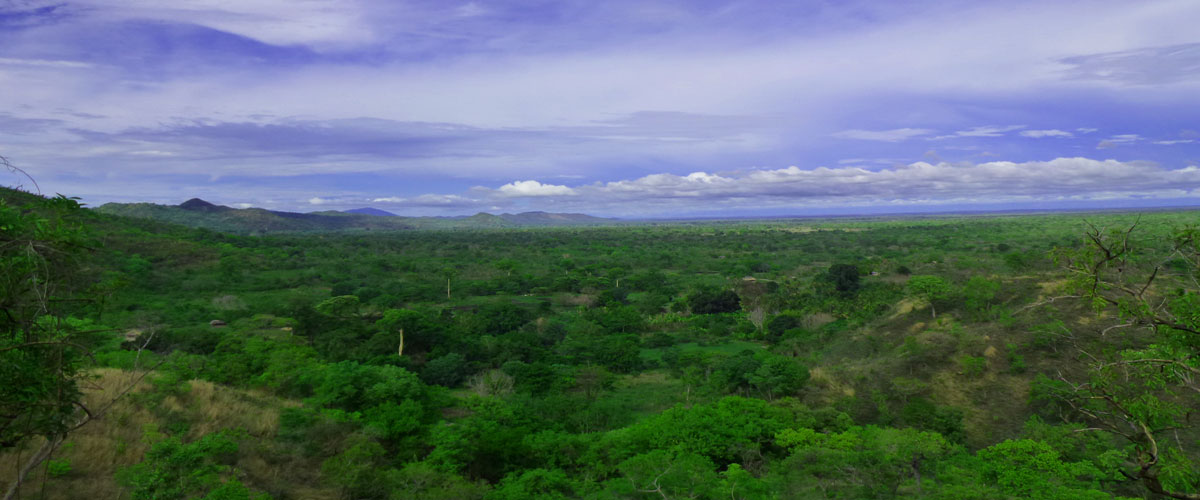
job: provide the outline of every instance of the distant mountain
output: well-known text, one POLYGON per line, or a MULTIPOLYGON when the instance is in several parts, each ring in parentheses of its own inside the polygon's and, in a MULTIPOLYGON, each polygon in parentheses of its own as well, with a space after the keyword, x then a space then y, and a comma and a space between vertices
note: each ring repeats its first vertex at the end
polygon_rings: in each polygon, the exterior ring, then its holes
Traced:
POLYGON ((550 213, 542 211, 534 211, 515 214, 502 214, 498 217, 515 224, 525 226, 545 226, 566 225, 597 224, 610 223, 615 220, 592 216, 584 214, 572 213, 550 213))
POLYGON ((620 221, 579 214, 560 214, 540 212, 495 215, 483 212, 470 216, 448 217, 404 217, 381 210, 369 208, 350 210, 344 212, 332 211, 305 213, 274 211, 257 208, 238 209, 211 203, 198 198, 193 198, 179 205, 172 206, 147 203, 109 203, 94 209, 100 213, 149 219, 225 232, 248 234, 262 234, 280 232, 367 231, 392 231, 422 229, 475 229, 613 224, 620 221))
POLYGON ((198 198, 192 198, 179 205, 179 208, 186 210, 200 212, 223 212, 233 210, 232 208, 213 204, 198 198))
POLYGON ((399 215, 386 211, 369 207, 363 207, 365 208, 360 208, 342 211, 346 213, 364 215, 395 217, 399 215))

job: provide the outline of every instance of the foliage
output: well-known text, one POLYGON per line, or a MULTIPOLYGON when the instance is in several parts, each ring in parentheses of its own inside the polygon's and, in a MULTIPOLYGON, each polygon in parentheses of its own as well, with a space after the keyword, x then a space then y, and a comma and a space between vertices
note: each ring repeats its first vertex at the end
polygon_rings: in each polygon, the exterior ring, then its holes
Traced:
POLYGON ((76 424, 80 393, 77 381, 89 351, 90 332, 76 328, 77 323, 69 320, 64 306, 89 297, 84 277, 83 261, 92 245, 82 221, 87 216, 75 199, 59 196, 13 205, 0 197, 0 388, 0 450, 11 448, 34 436, 54 436, 64 433, 76 424))
MULTIPOLYGON (((150 418, 170 435, 153 437, 159 454, 132 468, 175 480, 145 485, 121 473, 129 488, 168 498, 170 485, 185 485, 184 497, 247 498, 262 490, 280 497, 433 499, 536 498, 1085 498, 1195 494, 1195 387, 1195 252, 1186 232, 1171 229, 1196 214, 1167 212, 1145 214, 1124 258, 1109 259, 1090 236, 1075 244, 1078 215, 698 222, 610 227, 509 228, 235 235, 75 210, 71 217, 101 236, 64 264, 58 295, 78 300, 56 304, 43 331, 71 335, 102 364, 128 369, 140 361, 167 360, 128 408, 95 426, 97 435, 128 419, 150 418), (242 412, 263 412, 265 429, 234 453, 195 448, 207 435, 243 439, 208 417, 207 403, 224 398, 260 402, 242 412), (1044 266, 1039 252, 1053 245, 1066 270, 1044 266), (927 304, 937 321, 905 313, 927 304), (120 327, 122 336, 94 333, 102 324, 120 327), (1058 289, 1065 272, 1075 288, 1058 289), (1083 308, 1070 295, 1088 296, 1083 308), (1092 303, 1107 309, 1096 318, 1092 303)), ((105 481, 77 450, 59 449, 53 456, 70 464, 70 473, 42 485, 50 498, 83 481, 105 481)), ((1099 235, 1110 252, 1122 253, 1125 231, 1099 235)), ((1095 219, 1128 226, 1132 216, 1105 213, 1095 219)), ((41 208, 19 216, 50 218, 41 208)))
POLYGON ((740 299, 734 291, 730 290, 701 289, 689 296, 687 302, 691 311, 696 314, 708 314, 725 313, 737 311, 740 307, 740 299))
POLYGON ((143 462, 121 470, 118 475, 119 482, 128 489, 133 500, 166 500, 202 497, 211 500, 232 500, 236 499, 257 500, 268 499, 266 495, 253 493, 236 478, 235 462, 238 446, 232 435, 223 433, 209 434, 194 442, 184 443, 174 437, 162 437, 150 432, 148 438, 155 441, 147 453, 143 462))
POLYGON ((936 307, 938 303, 943 302, 950 298, 952 290, 950 284, 940 277, 931 275, 913 275, 908 280, 906 288, 910 294, 921 299, 930 305, 931 315, 935 320, 937 316, 936 307))

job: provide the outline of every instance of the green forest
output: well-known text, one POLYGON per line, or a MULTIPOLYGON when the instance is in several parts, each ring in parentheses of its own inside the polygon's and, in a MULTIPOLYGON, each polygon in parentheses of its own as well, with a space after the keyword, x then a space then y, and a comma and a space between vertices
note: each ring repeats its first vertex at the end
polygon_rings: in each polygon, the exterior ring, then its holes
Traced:
POLYGON ((653 222, 590 225, 224 232, 153 218, 154 209, 135 217, 93 210, 66 196, 44 197, 7 189, 0 192, 0 485, 6 499, 789 499, 1200 499, 1200 211, 1161 211, 653 222))

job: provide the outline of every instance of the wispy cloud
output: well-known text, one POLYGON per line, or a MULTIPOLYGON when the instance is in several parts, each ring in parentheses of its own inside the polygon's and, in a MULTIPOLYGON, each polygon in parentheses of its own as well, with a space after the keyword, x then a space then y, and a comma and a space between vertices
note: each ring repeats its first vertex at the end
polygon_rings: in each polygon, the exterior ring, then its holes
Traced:
POLYGON ((1139 134, 1118 134, 1101 141, 1097 145, 1097 149, 1108 149, 1144 140, 1139 134))
POLYGON ((8 65, 31 66, 55 68, 78 69, 87 69, 94 68, 95 64, 77 61, 59 60, 30 59, 12 58, 8 58, 0 57, 0 65, 8 65))
POLYGON ((978 126, 963 130, 957 131, 952 134, 933 137, 932 140, 937 140, 966 137, 999 137, 1003 136, 1008 132, 1021 129, 1025 127, 1024 125, 1011 125, 1009 126, 978 126))
POLYGON ((930 134, 934 132, 933 130, 920 128, 899 128, 888 130, 872 130, 852 129, 836 132, 830 135, 836 138, 847 139, 890 142, 898 142, 930 134))
POLYGON ((1071 78, 1103 81, 1126 85, 1150 85, 1200 81, 1200 43, 1182 44, 1086 55, 1063 58, 1061 62, 1070 66, 1068 74, 1071 78))
POLYGON ((1068 138, 1075 137, 1072 133, 1066 131, 1054 129, 1050 129, 1046 130, 1025 130, 1020 132, 1019 135, 1032 138, 1068 138))

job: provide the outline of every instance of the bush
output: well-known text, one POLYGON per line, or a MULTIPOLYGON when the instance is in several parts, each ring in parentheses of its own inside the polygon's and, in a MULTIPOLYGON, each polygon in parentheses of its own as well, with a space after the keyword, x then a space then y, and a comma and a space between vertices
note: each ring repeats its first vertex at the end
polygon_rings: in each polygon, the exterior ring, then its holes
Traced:
POLYGON ((711 314, 735 312, 741 308, 739 296, 731 290, 720 291, 713 289, 706 289, 695 292, 689 297, 687 303, 693 314, 711 314))
POLYGON ((429 361, 421 370, 420 377, 426 383, 439 385, 447 387, 456 387, 465 377, 465 372, 467 365, 465 357, 458 353, 451 353, 429 361))
POLYGON ((73 470, 68 459, 62 458, 60 459, 54 459, 46 461, 46 472, 50 477, 57 478, 68 475, 73 470))
POLYGON ((837 292, 844 295, 854 294, 860 287, 860 272, 857 266, 849 264, 835 264, 829 268, 825 276, 826 280, 833 284, 837 292))

